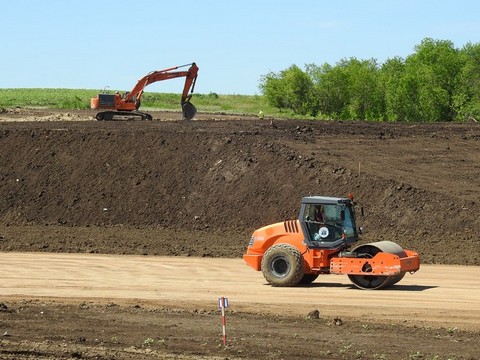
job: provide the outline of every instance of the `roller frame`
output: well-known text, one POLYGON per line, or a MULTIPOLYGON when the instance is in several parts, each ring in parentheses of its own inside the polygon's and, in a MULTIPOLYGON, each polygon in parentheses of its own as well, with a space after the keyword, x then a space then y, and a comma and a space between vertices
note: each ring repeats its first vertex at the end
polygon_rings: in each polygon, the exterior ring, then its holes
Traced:
POLYGON ((402 249, 398 244, 388 241, 379 242, 360 245, 351 251, 359 257, 335 257, 331 259, 330 266, 330 273, 348 275, 354 285, 363 289, 381 289, 393 285, 402 279, 406 272, 416 272, 419 268, 419 259, 418 254, 412 251, 402 249))

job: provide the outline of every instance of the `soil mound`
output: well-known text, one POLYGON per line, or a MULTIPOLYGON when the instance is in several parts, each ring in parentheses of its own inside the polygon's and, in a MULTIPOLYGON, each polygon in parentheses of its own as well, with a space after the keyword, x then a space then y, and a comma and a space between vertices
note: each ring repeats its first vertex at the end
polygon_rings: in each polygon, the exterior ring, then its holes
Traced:
MULTIPOLYGON (((367 228, 363 241, 390 240, 420 252, 423 262, 480 265, 477 242, 480 185, 479 166, 480 128, 475 124, 396 124, 328 121, 268 120, 201 115, 191 122, 165 121, 171 114, 155 113, 153 122, 128 121, 96 122, 88 111, 70 113, 67 120, 50 111, 55 121, 30 121, 33 114, 14 114, 13 120, 0 122, 0 251, 62 251, 236 257, 241 255, 253 229, 270 223, 296 218, 300 197, 313 194, 339 196, 353 192, 366 211, 360 222, 367 228)), ((45 118, 45 114, 32 112, 38 118, 45 118)))

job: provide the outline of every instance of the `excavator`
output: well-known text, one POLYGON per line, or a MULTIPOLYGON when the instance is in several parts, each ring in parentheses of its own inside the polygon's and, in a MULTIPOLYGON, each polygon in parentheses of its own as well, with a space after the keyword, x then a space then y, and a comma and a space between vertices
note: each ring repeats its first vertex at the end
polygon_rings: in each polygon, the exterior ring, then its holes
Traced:
POLYGON ((138 111, 141 103, 140 101, 143 93, 146 86, 155 82, 181 77, 186 77, 181 100, 181 104, 183 120, 192 120, 196 114, 196 108, 190 101, 193 94, 199 68, 194 61, 193 63, 150 72, 139 80, 132 90, 122 95, 117 92, 114 94, 99 94, 97 97, 91 98, 91 109, 97 109, 104 110, 96 114, 96 119, 100 121, 103 120, 115 120, 115 117, 122 117, 135 118, 143 120, 152 120, 152 116, 144 112, 138 111), (188 66, 191 66, 185 71, 174 71, 188 66))
POLYGON ((353 285, 360 289, 376 290, 393 286, 403 278, 406 273, 413 273, 420 269, 419 255, 415 251, 404 249, 393 241, 384 241, 362 244, 351 249, 351 245, 358 241, 362 228, 356 228, 353 193, 346 197, 307 196, 302 199, 298 219, 268 225, 254 231, 243 258, 248 265, 258 271, 262 271, 265 280, 274 287, 285 287, 310 284, 323 274, 337 274, 347 275, 353 285))

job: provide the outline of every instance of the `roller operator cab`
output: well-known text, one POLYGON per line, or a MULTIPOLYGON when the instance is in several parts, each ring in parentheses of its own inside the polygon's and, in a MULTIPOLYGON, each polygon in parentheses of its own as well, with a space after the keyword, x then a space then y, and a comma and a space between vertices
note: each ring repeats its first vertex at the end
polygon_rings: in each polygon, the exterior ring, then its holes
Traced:
POLYGON ((243 258, 247 264, 256 270, 262 272, 267 282, 273 286, 285 287, 311 283, 321 274, 346 274, 356 287, 363 289, 380 289, 393 285, 402 279, 407 272, 413 273, 419 269, 419 257, 416 252, 404 249, 394 242, 384 241, 360 245, 350 250, 351 245, 358 241, 361 230, 356 224, 353 196, 345 198, 318 196, 309 196, 302 199, 298 220, 290 220, 266 226, 254 231, 243 258))

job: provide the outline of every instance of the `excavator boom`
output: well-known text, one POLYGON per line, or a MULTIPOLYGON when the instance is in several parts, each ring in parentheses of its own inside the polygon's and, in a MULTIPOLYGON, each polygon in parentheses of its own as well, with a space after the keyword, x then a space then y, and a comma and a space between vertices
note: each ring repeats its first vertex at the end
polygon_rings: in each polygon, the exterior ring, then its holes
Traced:
POLYGON ((143 94, 145 87, 155 82, 181 77, 185 77, 185 84, 182 92, 181 105, 184 120, 192 120, 196 113, 196 108, 190 101, 198 74, 198 66, 194 63, 188 64, 151 72, 140 79, 136 84, 131 91, 122 96, 118 94, 113 95, 101 94, 97 97, 91 99, 91 107, 94 109, 107 109, 115 111, 104 111, 97 114, 97 120, 111 120, 116 115, 137 115, 144 119, 151 119, 151 115, 137 111, 140 106, 140 100, 143 94), (175 71, 186 66, 190 66, 188 70, 184 71, 175 71))

